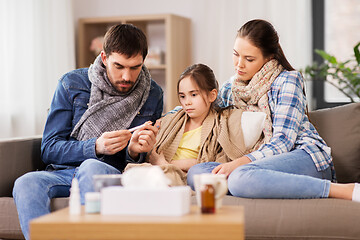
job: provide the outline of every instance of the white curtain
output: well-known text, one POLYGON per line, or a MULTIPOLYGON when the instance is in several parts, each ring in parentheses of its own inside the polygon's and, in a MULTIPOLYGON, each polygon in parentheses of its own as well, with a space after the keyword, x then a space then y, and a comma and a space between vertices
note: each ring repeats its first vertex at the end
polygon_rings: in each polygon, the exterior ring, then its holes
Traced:
POLYGON ((0 54, 0 84, 1 88, 0 99, 0 138, 21 137, 41 134, 45 123, 48 109, 57 83, 61 75, 75 67, 74 30, 72 6, 71 0, 0 0, 0 54))

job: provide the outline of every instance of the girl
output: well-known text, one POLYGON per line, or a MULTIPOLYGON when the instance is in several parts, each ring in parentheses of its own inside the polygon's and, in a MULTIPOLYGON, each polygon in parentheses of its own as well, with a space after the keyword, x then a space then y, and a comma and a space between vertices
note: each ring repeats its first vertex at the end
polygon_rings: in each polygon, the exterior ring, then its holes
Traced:
POLYGON ((149 162, 154 165, 160 165, 168 177, 172 179, 172 185, 181 185, 186 184, 186 172, 194 165, 198 163, 212 161, 223 163, 236 159, 244 155, 246 151, 243 139, 243 134, 239 122, 242 115, 242 110, 229 108, 219 112, 215 110, 214 105, 218 92, 218 84, 213 72, 210 68, 202 64, 195 64, 186 69, 182 74, 178 82, 177 89, 179 99, 182 109, 172 114, 167 114, 161 121, 161 127, 157 136, 157 142, 148 157, 149 162), (233 129, 230 136, 228 129, 233 129))
POLYGON ((267 113, 267 118, 264 131, 266 132, 264 142, 259 149, 228 163, 203 163, 193 166, 188 172, 188 182, 193 188, 192 175, 210 171, 215 174, 226 174, 228 178, 228 185, 230 193, 235 196, 250 198, 323 198, 332 197, 337 198, 359 200, 360 190, 358 184, 335 184, 335 174, 330 149, 323 140, 309 121, 306 111, 306 102, 303 79, 300 73, 294 70, 286 58, 279 43, 277 32, 269 22, 262 20, 253 20, 248 22, 238 30, 233 51, 233 60, 235 71, 235 76, 225 83, 220 92, 221 106, 227 106, 233 104, 244 110, 261 111, 267 113))

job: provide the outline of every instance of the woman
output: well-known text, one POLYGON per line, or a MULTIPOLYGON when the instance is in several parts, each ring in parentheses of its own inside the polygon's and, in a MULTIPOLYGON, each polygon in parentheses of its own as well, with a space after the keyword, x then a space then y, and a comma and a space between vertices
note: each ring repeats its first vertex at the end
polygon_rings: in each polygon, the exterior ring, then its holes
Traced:
POLYGON ((329 197, 358 200, 360 199, 359 184, 337 184, 330 149, 319 135, 314 127, 309 121, 306 111, 306 100, 304 92, 304 82, 300 73, 294 70, 286 58, 279 43, 279 38, 275 29, 269 22, 262 20, 251 20, 239 29, 235 42, 233 52, 233 61, 236 75, 225 83, 219 94, 221 108, 232 104, 246 111, 261 111, 267 114, 262 141, 254 148, 252 152, 230 162, 221 164, 215 162, 199 163, 188 170, 188 184, 193 187, 193 175, 206 172, 211 172, 215 174, 227 174, 229 191, 234 196, 250 198, 324 198, 329 197))

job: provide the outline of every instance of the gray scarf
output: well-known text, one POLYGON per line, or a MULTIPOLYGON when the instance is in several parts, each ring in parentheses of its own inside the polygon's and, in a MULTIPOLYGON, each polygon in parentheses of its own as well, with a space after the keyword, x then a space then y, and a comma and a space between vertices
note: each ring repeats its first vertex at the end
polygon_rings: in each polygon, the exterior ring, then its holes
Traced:
POLYGON ((107 76, 106 69, 102 62, 100 54, 89 68, 88 74, 89 79, 92 84, 89 104, 87 109, 72 131, 71 136, 81 141, 90 139, 95 137, 98 138, 104 132, 119 130, 128 128, 133 120, 144 104, 148 97, 150 89, 151 81, 150 73, 144 65, 133 88, 128 93, 120 93, 111 84, 107 76))

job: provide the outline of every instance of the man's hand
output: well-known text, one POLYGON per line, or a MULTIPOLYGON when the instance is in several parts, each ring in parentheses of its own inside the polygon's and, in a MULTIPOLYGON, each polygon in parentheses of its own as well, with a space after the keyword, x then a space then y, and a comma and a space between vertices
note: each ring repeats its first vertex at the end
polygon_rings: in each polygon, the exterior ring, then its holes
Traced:
POLYGON ((112 155, 120 151, 126 147, 128 142, 131 138, 131 133, 127 130, 120 130, 118 131, 106 132, 101 135, 96 141, 95 146, 95 150, 97 155, 112 155))
POLYGON ((248 157, 244 156, 243 156, 233 161, 221 164, 214 168, 212 171, 213 174, 225 174, 227 178, 233 170, 234 171, 238 166, 244 165, 251 162, 251 161, 248 157))
POLYGON ((131 158, 136 159, 138 158, 139 154, 145 152, 149 152, 153 147, 156 142, 156 136, 159 128, 150 124, 145 124, 143 127, 138 130, 135 131, 132 136, 128 147, 128 151, 131 158))

